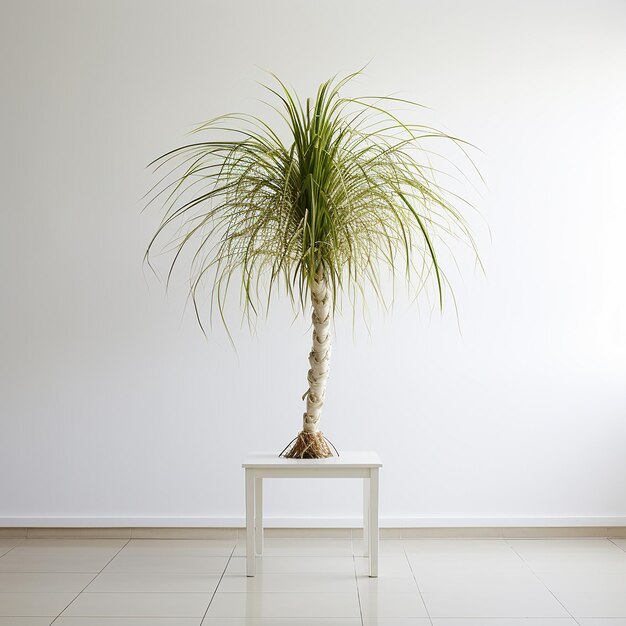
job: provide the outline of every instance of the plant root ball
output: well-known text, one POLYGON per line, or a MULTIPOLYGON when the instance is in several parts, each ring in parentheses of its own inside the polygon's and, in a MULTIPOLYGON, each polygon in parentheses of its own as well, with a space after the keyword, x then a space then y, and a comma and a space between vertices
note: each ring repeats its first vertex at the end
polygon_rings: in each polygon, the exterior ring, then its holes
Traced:
POLYGON ((295 439, 278 455, 287 458, 300 458, 304 459, 327 458, 334 456, 331 446, 320 431, 311 432, 301 431, 295 439))

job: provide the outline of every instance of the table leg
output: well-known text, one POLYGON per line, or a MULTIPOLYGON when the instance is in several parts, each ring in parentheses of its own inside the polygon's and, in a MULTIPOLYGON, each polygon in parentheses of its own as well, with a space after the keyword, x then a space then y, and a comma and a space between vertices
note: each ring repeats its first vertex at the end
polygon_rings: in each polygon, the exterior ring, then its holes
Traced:
POLYGON ((378 512, 379 504, 378 500, 379 496, 379 472, 378 468, 371 468, 370 473, 369 524, 369 555, 370 577, 378 577, 379 548, 379 525, 378 512))
POLYGON ((254 490, 255 476, 252 470, 246 468, 245 472, 246 512, 246 572, 247 576, 255 576, 255 554, 254 519, 254 490))
POLYGON ((366 557, 369 555, 369 544, 370 540, 369 523, 369 506, 370 486, 370 482, 368 478, 364 478, 363 481, 363 539, 364 551, 363 556, 366 557))
POLYGON ((256 555, 262 555, 263 551, 263 478, 255 478, 255 537, 256 555))

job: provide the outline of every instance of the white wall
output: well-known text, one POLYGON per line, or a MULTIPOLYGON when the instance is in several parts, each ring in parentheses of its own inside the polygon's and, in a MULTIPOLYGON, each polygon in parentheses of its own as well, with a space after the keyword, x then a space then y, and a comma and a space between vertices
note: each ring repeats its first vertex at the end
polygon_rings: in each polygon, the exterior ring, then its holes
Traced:
MULTIPOLYGON (((179 144, 194 123, 228 110, 258 111, 260 67, 271 69, 306 93, 323 79, 373 61, 354 89, 362 93, 400 92, 432 107, 429 119, 480 145, 476 158, 489 186, 474 197, 491 231, 474 219, 488 275, 482 277, 463 257, 461 275, 451 272, 460 308, 461 335, 451 307, 443 316, 400 303, 392 317, 374 317, 370 337, 359 320, 353 342, 349 319, 337 321, 337 342, 322 429, 342 449, 377 449, 383 458, 381 514, 389 524, 490 523, 565 523, 626 523, 626 336, 624 171, 626 167, 626 4, 620 1, 464 2, 302 2, 4 1, 0 10, 1 127, 1 220, 0 524, 69 524, 74 517, 92 523, 227 523, 243 518, 241 457, 249 450, 279 450, 300 428, 309 336, 304 319, 292 324, 288 306, 278 306, 253 340, 243 331, 237 334, 237 355, 220 334, 205 342, 178 288, 166 299, 156 279, 142 270, 142 252, 159 219, 157 210, 141 214, 142 196, 156 179, 145 167, 152 158, 179 144)), ((359 512, 359 492, 349 484, 275 484, 267 488, 268 515, 278 518, 355 518, 359 512)))

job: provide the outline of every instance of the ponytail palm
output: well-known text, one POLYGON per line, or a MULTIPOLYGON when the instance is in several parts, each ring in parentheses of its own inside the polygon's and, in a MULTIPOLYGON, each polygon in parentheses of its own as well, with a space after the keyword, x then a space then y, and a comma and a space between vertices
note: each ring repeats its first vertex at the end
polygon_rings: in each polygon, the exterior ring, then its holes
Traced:
POLYGON ((201 326, 201 296, 207 294, 211 311, 225 320, 225 303, 231 286, 239 286, 244 314, 252 318, 267 308, 277 290, 282 287, 298 312, 312 311, 313 335, 303 428, 285 456, 322 458, 333 454, 318 427, 326 390, 331 352, 331 322, 343 294, 371 293, 385 302, 382 272, 388 269, 392 279, 398 274, 417 289, 432 279, 441 305, 446 281, 436 253, 447 236, 459 237, 474 244, 465 221, 456 207, 464 202, 438 185, 424 142, 434 139, 461 142, 428 126, 401 121, 391 109, 416 104, 394 98, 347 98, 339 93, 354 74, 339 81, 331 80, 320 85, 315 98, 304 103, 279 80, 268 88, 282 119, 278 127, 252 115, 228 114, 209 121, 194 131, 207 137, 169 152, 154 161, 158 168, 168 168, 156 198, 164 199, 165 215, 146 253, 148 260, 156 242, 164 238, 173 246, 168 278, 181 261, 191 267, 190 292, 201 326))

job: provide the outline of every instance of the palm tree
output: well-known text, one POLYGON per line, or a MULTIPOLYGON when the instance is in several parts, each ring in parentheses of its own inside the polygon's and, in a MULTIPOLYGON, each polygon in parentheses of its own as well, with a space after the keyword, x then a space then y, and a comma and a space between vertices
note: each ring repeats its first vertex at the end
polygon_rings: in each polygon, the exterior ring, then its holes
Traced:
POLYGON ((417 107, 416 103, 392 97, 343 98, 340 91, 358 72, 341 79, 332 79, 320 85, 315 98, 304 103, 274 75, 275 84, 265 87, 278 101, 272 108, 282 119, 278 128, 258 117, 244 114, 225 114, 202 125, 193 132, 210 134, 210 139, 184 145, 161 156, 152 164, 167 169, 152 198, 163 200, 165 215, 146 251, 147 263, 157 240, 166 239, 173 254, 167 281, 176 265, 183 262, 191 267, 190 294, 201 327, 199 295, 208 292, 211 315, 218 313, 226 325, 224 306, 232 281, 240 287, 244 315, 249 319, 268 309, 273 293, 283 287, 298 313, 312 309, 312 348, 309 355, 308 386, 302 430, 281 454, 288 457, 319 458, 333 456, 328 442, 318 428, 325 397, 331 353, 331 324, 342 294, 363 295, 366 288, 385 303, 381 270, 388 268, 393 279, 401 271, 407 284, 419 289, 432 277, 441 307, 446 279, 437 257, 438 246, 450 235, 475 245, 466 222, 456 207, 465 201, 442 188, 435 180, 438 174, 423 143, 433 139, 452 142, 462 149, 462 141, 430 127, 402 121, 391 107, 417 107))

